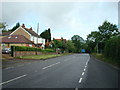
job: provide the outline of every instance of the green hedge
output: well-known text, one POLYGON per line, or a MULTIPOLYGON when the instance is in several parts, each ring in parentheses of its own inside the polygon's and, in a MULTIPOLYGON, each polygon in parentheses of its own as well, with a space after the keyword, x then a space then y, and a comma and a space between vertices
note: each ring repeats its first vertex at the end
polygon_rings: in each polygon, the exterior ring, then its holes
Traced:
POLYGON ((41 51, 41 49, 39 48, 35 48, 22 46, 11 46, 11 49, 14 51, 41 51))
POLYGON ((105 45, 104 54, 106 56, 113 59, 120 60, 120 36, 115 36, 117 37, 114 37, 108 40, 105 45))
POLYGON ((43 51, 48 52, 55 52, 55 50, 51 49, 46 49, 43 51))
POLYGON ((49 52, 55 52, 55 50, 51 49, 45 49, 43 50, 39 48, 28 47, 22 46, 11 46, 12 51, 36 51, 49 52))

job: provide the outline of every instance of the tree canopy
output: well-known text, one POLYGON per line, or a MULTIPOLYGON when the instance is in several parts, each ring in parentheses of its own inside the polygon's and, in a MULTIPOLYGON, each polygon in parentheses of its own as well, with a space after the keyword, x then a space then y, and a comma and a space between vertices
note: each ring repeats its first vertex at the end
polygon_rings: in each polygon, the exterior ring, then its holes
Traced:
POLYGON ((17 29, 20 25, 20 23, 18 21, 15 26, 10 30, 8 31, 13 31, 17 29))
POLYGON ((104 21, 102 25, 98 26, 98 30, 100 31, 94 31, 90 33, 87 37, 87 42, 89 49, 93 51, 94 49, 96 51, 97 48, 102 51, 104 50, 105 44, 109 39, 120 34, 120 32, 118 30, 117 25, 111 23, 107 21, 104 21))
POLYGON ((51 40, 51 32, 49 27, 48 30, 43 31, 40 35, 43 39, 44 37, 47 43, 47 41, 50 42, 51 40))

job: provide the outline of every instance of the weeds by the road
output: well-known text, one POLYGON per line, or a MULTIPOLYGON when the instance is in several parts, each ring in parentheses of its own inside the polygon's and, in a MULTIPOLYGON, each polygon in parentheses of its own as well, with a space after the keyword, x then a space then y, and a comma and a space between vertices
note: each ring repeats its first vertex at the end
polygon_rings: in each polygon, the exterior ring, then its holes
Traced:
POLYGON ((100 54, 92 53, 93 56, 98 59, 102 61, 106 62, 115 66, 119 68, 120 68, 119 64, 120 62, 120 60, 115 60, 108 57, 106 57, 102 54, 100 54))
POLYGON ((25 56, 16 57, 16 58, 23 59, 41 59, 42 60, 56 57, 66 55, 72 54, 70 53, 65 53, 63 54, 49 54, 51 55, 47 54, 37 55, 25 56))

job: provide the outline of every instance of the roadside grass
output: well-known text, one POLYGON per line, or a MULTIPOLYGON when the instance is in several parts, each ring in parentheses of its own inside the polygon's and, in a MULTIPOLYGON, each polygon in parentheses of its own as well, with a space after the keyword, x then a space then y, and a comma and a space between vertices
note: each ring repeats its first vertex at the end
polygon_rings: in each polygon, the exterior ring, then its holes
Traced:
POLYGON ((120 64, 119 66, 120 60, 110 59, 112 58, 106 57, 102 54, 91 53, 93 54, 90 55, 92 55, 99 60, 100 60, 107 63, 112 64, 112 65, 117 67, 120 68, 120 64))
POLYGON ((62 54, 48 54, 36 55, 25 56, 15 57, 18 59, 36 59, 37 60, 38 59, 43 60, 51 58, 53 58, 61 56, 73 54, 71 53, 66 53, 62 54))

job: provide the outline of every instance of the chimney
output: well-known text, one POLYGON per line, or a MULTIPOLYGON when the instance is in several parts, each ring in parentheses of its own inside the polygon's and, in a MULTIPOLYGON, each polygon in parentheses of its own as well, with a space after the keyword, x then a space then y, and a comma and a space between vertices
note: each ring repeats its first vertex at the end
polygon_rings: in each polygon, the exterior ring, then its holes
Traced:
POLYGON ((25 24, 22 24, 22 27, 25 28, 25 24))
POLYGON ((32 26, 31 28, 28 30, 32 30, 32 26))

